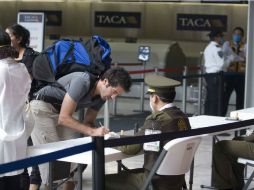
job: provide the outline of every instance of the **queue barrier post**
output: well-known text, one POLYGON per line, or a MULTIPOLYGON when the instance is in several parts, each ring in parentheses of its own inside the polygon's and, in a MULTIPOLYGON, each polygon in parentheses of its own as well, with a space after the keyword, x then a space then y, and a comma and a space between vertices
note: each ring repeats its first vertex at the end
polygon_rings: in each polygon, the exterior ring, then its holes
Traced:
MULTIPOLYGON (((79 168, 82 168, 82 164, 78 164, 78 172, 77 170, 78 174, 78 181, 77 188, 80 189, 82 188, 82 173, 83 171, 79 168)), ((84 119, 84 117, 85 109, 79 109, 78 112, 78 120, 83 123, 84 119)), ((79 134, 79 137, 83 137, 83 134, 79 134)))
POLYGON ((155 74, 158 74, 159 70, 158 67, 154 67, 154 70, 155 74))
POLYGON ((108 128, 110 127, 109 114, 109 101, 107 100, 104 105, 104 125, 107 129, 108 128))
POLYGON ((104 145, 104 137, 94 137, 93 140, 94 145, 95 143, 95 148, 92 152, 92 159, 93 163, 92 168, 93 168, 92 172, 93 180, 93 190, 103 190, 105 187, 105 164, 104 145))
MULTIPOLYGON (((143 112, 144 112, 144 90, 145 86, 144 82, 145 81, 141 82, 141 86, 140 90, 141 88, 140 95, 140 111, 143 112)), ((143 63, 143 70, 145 70, 146 62, 145 61, 141 62, 143 63)), ((144 71, 141 75, 141 78, 144 79, 145 77, 144 71)))
MULTIPOLYGON (((113 101, 113 115, 117 115, 117 96, 113 101)), ((114 67, 117 67, 118 65, 118 64, 116 61, 114 64, 114 67)))
POLYGON ((199 68, 199 72, 197 72, 201 75, 200 76, 198 79, 198 91, 199 89, 198 94, 198 115, 201 115, 202 113, 203 98, 204 99, 202 92, 204 91, 202 91, 203 87, 203 74, 204 68, 202 63, 203 57, 203 52, 200 52, 199 68))
POLYGON ((187 68, 188 67, 184 66, 183 74, 182 91, 182 110, 185 114, 186 112, 186 101, 187 87, 187 81, 186 77, 187 73, 187 68))

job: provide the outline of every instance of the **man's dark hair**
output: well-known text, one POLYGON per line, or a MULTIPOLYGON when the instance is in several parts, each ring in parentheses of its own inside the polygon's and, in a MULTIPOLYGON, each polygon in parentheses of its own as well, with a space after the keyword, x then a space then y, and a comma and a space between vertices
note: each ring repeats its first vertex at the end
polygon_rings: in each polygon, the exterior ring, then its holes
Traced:
POLYGON ((4 30, 0 29, 0 59, 4 59, 8 57, 16 58, 18 56, 18 52, 12 47, 11 46, 11 40, 8 34, 4 30))
POLYGON ((111 68, 105 72, 101 78, 101 80, 108 79, 109 85, 111 85, 113 87, 117 87, 118 85, 122 87, 126 93, 130 91, 131 83, 131 78, 128 72, 124 69, 120 67, 113 67, 115 68, 111 68))
POLYGON ((212 41, 216 38, 214 37, 217 37, 223 36, 223 31, 219 29, 212 29, 208 35, 211 41, 212 41))
POLYGON ((160 98, 162 102, 167 103, 172 103, 174 100, 176 95, 176 91, 175 90, 171 90, 167 93, 153 93, 156 94, 160 98))
POLYGON ((24 48, 28 47, 30 43, 30 33, 26 28, 21 25, 17 24, 13 24, 13 25, 7 27, 8 31, 9 29, 10 31, 16 38, 21 40, 20 42, 20 46, 24 48))
POLYGON ((241 27, 235 27, 233 30, 234 33, 237 29, 238 30, 241 32, 242 36, 244 36, 244 29, 241 27))

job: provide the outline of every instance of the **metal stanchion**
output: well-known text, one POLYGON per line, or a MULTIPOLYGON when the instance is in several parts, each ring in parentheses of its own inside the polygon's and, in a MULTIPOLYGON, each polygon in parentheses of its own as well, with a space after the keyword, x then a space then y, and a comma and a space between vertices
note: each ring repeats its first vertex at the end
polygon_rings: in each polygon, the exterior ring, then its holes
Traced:
POLYGON ((53 161, 49 162, 49 189, 52 190, 53 190, 53 185, 54 187, 53 180, 54 173, 53 168, 53 162, 51 162, 53 161))
MULTIPOLYGON (((200 188, 211 189, 215 189, 212 185, 213 177, 211 172, 211 178, 210 179, 211 185, 210 186, 208 185, 200 185, 200 188)), ((214 145, 216 142, 217 137, 215 136, 213 136, 212 139, 212 155, 213 153, 214 145)), ((213 167, 212 164, 211 167, 213 167)))
POLYGON ((92 152, 93 170, 92 169, 93 183, 93 190, 101 190, 105 189, 105 164, 104 145, 104 138, 102 137, 95 137, 94 136, 93 141, 95 144, 95 148, 92 152))
POLYGON ((218 75, 219 81, 219 85, 218 89, 219 87, 218 94, 218 103, 219 101, 218 107, 218 111, 217 109, 218 113, 217 111, 218 116, 222 116, 222 112, 224 108, 224 106, 221 106, 224 104, 223 100, 224 92, 223 94, 224 82, 224 78, 223 80, 224 75, 223 72, 219 72, 218 75))
POLYGON ((158 67, 155 67, 154 70, 155 74, 158 74, 158 67))
POLYGON ((203 95, 202 96, 203 89, 203 75, 202 77, 203 73, 203 65, 200 64, 200 68, 199 72, 200 76, 198 80, 198 87, 199 91, 198 96, 198 115, 201 115, 202 113, 202 109, 203 101, 202 103, 203 95))
MULTIPOLYGON (((185 114, 186 112, 186 99, 187 85, 187 79, 185 78, 183 78, 182 87, 183 87, 182 94, 183 98, 182 96, 182 109, 185 114)), ((188 67, 184 66, 183 76, 186 77, 187 73, 187 68, 188 67)))
MULTIPOLYGON (((117 115, 117 96, 113 101, 113 115, 117 115)), ((117 67, 118 63, 116 61, 114 64, 114 67, 117 67)))
MULTIPOLYGON (((78 180, 77 189, 82 189, 82 171, 83 173, 82 168, 82 164, 78 164, 78 172, 77 170, 78 174, 78 180)), ((82 109, 78 110, 78 119, 81 123, 82 122, 84 121, 84 117, 85 109, 82 109)), ((80 133, 79 137, 83 137, 85 135, 81 134, 80 133)))
POLYGON ((193 182, 194 166, 194 158, 191 164, 190 172, 189 183, 189 190, 192 190, 193 182))
POLYGON ((109 103, 107 100, 104 105, 104 126, 108 128, 109 128, 109 103))
MULTIPOLYGON (((203 105, 202 100, 202 77, 199 77, 198 82, 198 91, 199 89, 198 96, 198 115, 201 115, 202 111, 202 103, 203 105)), ((198 71, 200 72, 198 73, 202 75, 202 71, 198 71)))
MULTIPOLYGON (((141 82, 141 86, 140 97, 140 111, 143 112, 144 110, 144 90, 145 86, 144 82, 141 82)), ((146 61, 145 63, 145 61, 141 62, 143 63, 143 70, 145 70, 146 61)), ((141 77, 143 80, 145 76, 144 73, 142 73, 141 77)))
POLYGON ((116 97, 113 101, 113 114, 114 116, 117 115, 117 99, 116 97))

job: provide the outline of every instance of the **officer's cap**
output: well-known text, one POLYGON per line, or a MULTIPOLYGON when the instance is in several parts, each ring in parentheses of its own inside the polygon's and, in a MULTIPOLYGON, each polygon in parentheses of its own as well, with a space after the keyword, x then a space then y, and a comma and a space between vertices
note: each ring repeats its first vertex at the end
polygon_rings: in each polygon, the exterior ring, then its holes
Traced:
POLYGON ((149 94, 153 93, 160 94, 168 93, 173 90, 174 91, 176 86, 180 86, 181 84, 180 82, 163 76, 153 74, 151 75, 147 75, 145 78, 145 82, 148 86, 148 88, 147 93, 149 94))
POLYGON ((211 33, 208 33, 208 36, 211 38, 219 36, 223 36, 223 31, 219 29, 214 29, 209 32, 211 33))

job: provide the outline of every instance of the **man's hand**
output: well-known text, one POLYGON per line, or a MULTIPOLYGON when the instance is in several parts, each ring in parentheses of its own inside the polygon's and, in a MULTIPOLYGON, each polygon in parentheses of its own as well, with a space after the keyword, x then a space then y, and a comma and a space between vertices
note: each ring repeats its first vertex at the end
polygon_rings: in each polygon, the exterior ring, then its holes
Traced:
POLYGON ((109 133, 109 129, 105 127, 102 127, 98 128, 94 128, 91 134, 91 136, 103 136, 109 133))

